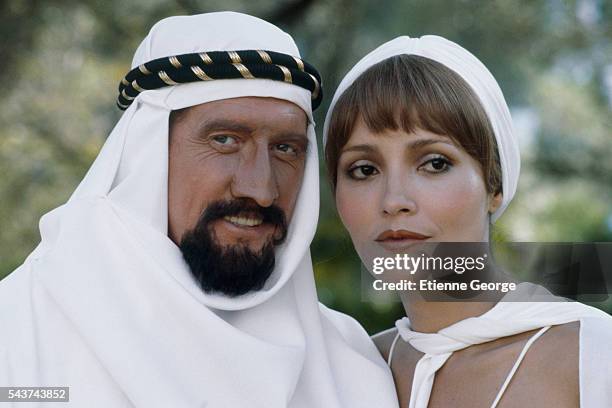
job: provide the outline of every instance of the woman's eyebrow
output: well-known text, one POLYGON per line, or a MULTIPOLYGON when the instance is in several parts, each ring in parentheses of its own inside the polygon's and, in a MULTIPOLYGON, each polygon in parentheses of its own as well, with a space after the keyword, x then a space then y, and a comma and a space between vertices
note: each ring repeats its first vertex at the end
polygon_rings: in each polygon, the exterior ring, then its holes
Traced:
POLYGON ((372 145, 366 144, 357 144, 359 145, 355 145, 345 148, 342 149, 341 153, 349 152, 353 151, 360 152, 373 152, 376 150, 372 145))
POLYGON ((429 145, 438 143, 442 143, 447 144, 454 147, 457 146, 451 140, 441 139, 419 139, 408 143, 406 145, 407 148, 416 149, 422 148, 429 145))
MULTIPOLYGON (((456 146, 451 140, 443 139, 417 139, 406 144, 406 148, 418 149, 432 144, 441 143, 447 144, 451 146, 456 146)), ((377 150, 374 146, 367 144, 359 144, 351 146, 342 149, 342 153, 354 151, 359 152, 364 152, 369 153, 374 152, 377 150)))

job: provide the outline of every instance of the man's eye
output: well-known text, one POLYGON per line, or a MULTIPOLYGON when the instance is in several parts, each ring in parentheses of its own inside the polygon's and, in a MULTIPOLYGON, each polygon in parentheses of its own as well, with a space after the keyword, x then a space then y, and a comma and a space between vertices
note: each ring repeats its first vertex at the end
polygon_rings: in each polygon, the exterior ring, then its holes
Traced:
POLYGON ((355 166, 351 168, 348 172, 350 177, 357 180, 362 180, 379 173, 375 167, 368 165, 358 165, 360 166, 355 166))
POLYGON ((238 142, 237 141, 236 138, 229 135, 216 135, 211 138, 215 141, 215 142, 225 146, 229 146, 234 144, 238 142))
POLYGON ((278 150, 284 153, 295 155, 298 153, 298 150, 294 147, 288 144, 278 144, 274 147, 278 150))

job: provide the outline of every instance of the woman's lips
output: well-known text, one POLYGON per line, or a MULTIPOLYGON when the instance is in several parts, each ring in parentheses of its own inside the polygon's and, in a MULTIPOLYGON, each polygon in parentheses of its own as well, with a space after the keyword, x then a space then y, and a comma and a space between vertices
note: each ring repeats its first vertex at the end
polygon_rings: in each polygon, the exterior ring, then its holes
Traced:
POLYGON ((397 250, 404 249, 418 243, 425 242, 430 236, 407 230, 386 230, 377 237, 375 241, 384 248, 388 250, 397 250))

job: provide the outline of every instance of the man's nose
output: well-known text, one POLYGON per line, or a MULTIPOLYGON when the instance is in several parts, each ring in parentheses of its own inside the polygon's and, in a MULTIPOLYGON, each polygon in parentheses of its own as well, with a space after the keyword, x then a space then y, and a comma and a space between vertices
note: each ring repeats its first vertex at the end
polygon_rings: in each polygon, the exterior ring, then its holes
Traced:
POLYGON ((268 207, 274 203, 279 195, 276 178, 272 164, 269 150, 267 147, 257 146, 247 153, 241 158, 240 163, 231 183, 231 194, 236 198, 250 198, 257 202, 257 204, 263 207, 268 207))
POLYGON ((392 216, 404 213, 405 214, 414 214, 417 210, 417 206, 409 190, 407 177, 403 177, 400 175, 392 176, 388 177, 384 186, 384 190, 382 198, 382 210, 385 215, 392 216))

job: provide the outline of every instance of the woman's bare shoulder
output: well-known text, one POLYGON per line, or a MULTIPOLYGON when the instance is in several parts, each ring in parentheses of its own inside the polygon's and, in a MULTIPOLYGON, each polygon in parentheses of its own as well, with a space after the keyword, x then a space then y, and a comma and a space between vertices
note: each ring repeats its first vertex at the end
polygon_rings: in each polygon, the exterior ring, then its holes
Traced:
POLYGON ((570 365, 578 368, 580 325, 579 321, 572 322, 553 326, 532 346, 531 355, 538 357, 537 361, 541 364, 545 364, 551 366, 570 365), (563 356, 563 358, 558 357, 563 356))
POLYGON ((375 334, 371 337, 373 341, 377 347, 380 353, 386 361, 388 357, 391 346, 398 333, 397 328, 393 327, 375 334))
POLYGON ((542 386, 547 385, 559 395, 573 399, 577 397, 579 385, 579 354, 580 322, 577 321, 553 326, 536 341, 527 355, 524 362, 523 372, 534 379, 543 382, 542 386))

